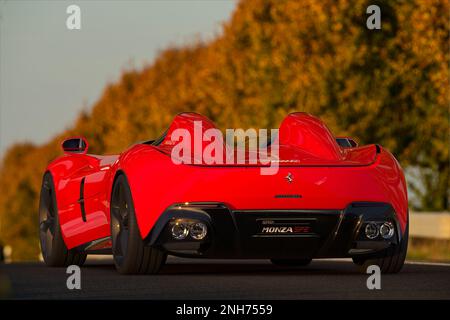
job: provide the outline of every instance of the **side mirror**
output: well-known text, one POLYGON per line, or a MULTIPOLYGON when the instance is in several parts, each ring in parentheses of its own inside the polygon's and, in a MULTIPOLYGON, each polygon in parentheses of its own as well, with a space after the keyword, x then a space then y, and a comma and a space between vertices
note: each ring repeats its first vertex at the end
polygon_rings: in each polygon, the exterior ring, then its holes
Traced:
POLYGON ((347 137, 337 137, 336 140, 337 144, 343 148, 354 148, 358 146, 358 144, 353 138, 347 137))
POLYGON ((67 153, 79 153, 83 154, 87 153, 88 148, 88 144, 86 139, 82 137, 73 137, 67 139, 63 141, 62 146, 63 151, 67 153))

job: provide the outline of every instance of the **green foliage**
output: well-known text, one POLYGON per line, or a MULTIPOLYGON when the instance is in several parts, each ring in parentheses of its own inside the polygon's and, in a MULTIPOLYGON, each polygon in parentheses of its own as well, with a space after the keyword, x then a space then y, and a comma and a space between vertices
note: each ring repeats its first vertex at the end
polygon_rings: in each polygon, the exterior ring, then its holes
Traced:
POLYGON ((60 153, 59 143, 64 137, 75 134, 87 136, 92 153, 118 153, 134 142, 157 137, 168 125, 175 114, 182 111, 196 111, 209 117, 222 128, 241 127, 255 127, 276 128, 288 112, 306 111, 321 117, 337 135, 355 136, 361 143, 379 143, 393 152, 403 166, 417 168, 424 190, 415 189, 421 201, 419 207, 424 210, 443 210, 449 207, 449 2, 445 0, 423 0, 377 1, 382 13, 382 30, 368 30, 365 25, 367 6, 373 2, 342 0, 285 0, 254 0, 240 2, 230 22, 224 25, 223 34, 210 43, 197 43, 187 47, 166 49, 153 64, 142 69, 125 72, 119 82, 108 86, 90 112, 82 112, 73 127, 42 146, 18 145, 11 148, 5 156, 0 173, 0 239, 13 246, 14 259, 34 259, 37 255, 37 203, 42 174, 46 165, 60 153))

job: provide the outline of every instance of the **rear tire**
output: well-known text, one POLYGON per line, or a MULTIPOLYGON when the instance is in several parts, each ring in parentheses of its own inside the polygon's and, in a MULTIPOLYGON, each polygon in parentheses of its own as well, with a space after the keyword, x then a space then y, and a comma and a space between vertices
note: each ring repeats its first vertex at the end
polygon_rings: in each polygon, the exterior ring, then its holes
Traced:
POLYGON ((154 274, 159 272, 166 259, 166 254, 161 250, 151 247, 145 245, 141 237, 137 222, 130 188, 125 175, 122 174, 117 177, 113 187, 111 203, 111 225, 112 247, 114 261, 117 271, 122 274, 154 274))
POLYGON ((404 264, 407 252, 408 245, 409 227, 409 223, 407 223, 405 232, 399 245, 392 246, 385 250, 382 256, 375 258, 353 257, 353 262, 358 266, 360 273, 366 273, 367 269, 370 265, 376 265, 380 267, 380 271, 385 274, 396 273, 400 272, 404 264))
POLYGON ((75 265, 82 266, 86 259, 87 255, 74 249, 68 250, 64 242, 61 231, 54 186, 52 175, 48 172, 44 175, 41 189, 39 207, 39 229, 41 252, 46 265, 52 267, 66 267, 70 265, 75 265))
POLYGON ((310 264, 312 260, 313 259, 271 259, 269 260, 273 263, 272 264, 280 266, 306 266, 310 264))

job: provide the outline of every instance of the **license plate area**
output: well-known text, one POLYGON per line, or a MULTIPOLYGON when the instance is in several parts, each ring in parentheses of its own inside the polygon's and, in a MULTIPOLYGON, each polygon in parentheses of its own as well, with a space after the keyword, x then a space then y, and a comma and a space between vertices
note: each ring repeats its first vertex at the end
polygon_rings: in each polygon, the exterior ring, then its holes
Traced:
POLYGON ((260 237, 261 236, 308 236, 315 235, 315 231, 316 219, 314 218, 262 218, 260 219, 256 219, 256 233, 254 236, 260 237))

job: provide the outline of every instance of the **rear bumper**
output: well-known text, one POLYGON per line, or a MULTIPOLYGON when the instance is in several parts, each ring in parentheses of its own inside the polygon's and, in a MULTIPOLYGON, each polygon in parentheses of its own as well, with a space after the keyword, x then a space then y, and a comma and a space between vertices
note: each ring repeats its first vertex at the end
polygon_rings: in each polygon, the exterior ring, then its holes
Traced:
POLYGON ((176 205, 169 208, 163 213, 146 239, 147 244, 153 246, 161 248, 170 254, 189 257, 220 258, 327 258, 350 257, 362 254, 381 252, 385 249, 400 242, 402 236, 396 215, 391 205, 385 203, 365 202, 356 202, 341 210, 231 210, 221 203, 198 203, 186 205, 176 205), (189 237, 183 240, 174 240, 171 234, 171 223, 178 219, 191 219, 198 220, 206 224, 208 228, 207 236, 202 240, 195 240, 189 237), (374 239, 368 239, 364 233, 364 228, 367 222, 376 222, 380 223, 390 221, 395 227, 395 233, 390 239, 384 239, 380 236, 374 239), (276 228, 267 229, 276 231, 272 233, 262 233, 264 226, 276 228))

